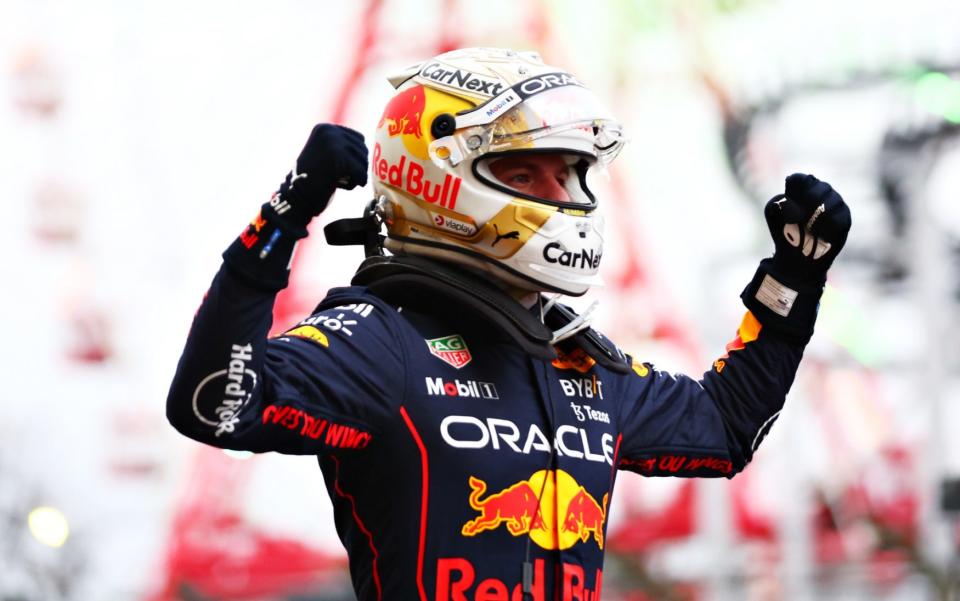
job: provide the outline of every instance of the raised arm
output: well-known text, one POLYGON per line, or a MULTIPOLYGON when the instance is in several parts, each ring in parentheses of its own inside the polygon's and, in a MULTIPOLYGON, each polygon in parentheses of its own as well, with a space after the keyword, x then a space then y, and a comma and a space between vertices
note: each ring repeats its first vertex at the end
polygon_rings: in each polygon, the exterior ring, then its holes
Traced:
POLYGON ((683 375, 676 376, 635 363, 636 376, 629 385, 622 419, 624 424, 620 467, 648 475, 699 476, 732 476, 746 465, 780 413, 806 345, 813 332, 819 300, 826 281, 827 271, 844 244, 851 224, 850 211, 840 196, 829 185, 810 175, 794 174, 787 178, 785 194, 772 198, 765 207, 765 216, 775 244, 774 256, 762 261, 754 277, 741 296, 748 310, 725 355, 698 381, 683 375))
MULTIPOLYGON (((366 183, 367 150, 360 134, 338 125, 316 125, 295 165, 278 190, 223 255, 224 262, 196 314, 167 399, 167 418, 182 434, 205 443, 224 448, 311 454, 328 447, 342 445, 347 427, 354 444, 361 433, 369 434, 375 420, 371 406, 376 401, 376 383, 365 387, 366 393, 350 390, 351 384, 322 377, 325 369, 334 369, 329 349, 331 337, 344 339, 336 341, 340 357, 349 357, 358 371, 372 361, 363 349, 389 347, 382 338, 388 335, 382 307, 364 308, 364 323, 349 336, 323 331, 323 325, 304 325, 276 340, 267 340, 275 294, 287 285, 289 264, 297 241, 307 235, 307 223, 324 209, 337 187, 349 189, 366 183)), ((378 357, 380 369, 398 362, 400 357, 378 357)))

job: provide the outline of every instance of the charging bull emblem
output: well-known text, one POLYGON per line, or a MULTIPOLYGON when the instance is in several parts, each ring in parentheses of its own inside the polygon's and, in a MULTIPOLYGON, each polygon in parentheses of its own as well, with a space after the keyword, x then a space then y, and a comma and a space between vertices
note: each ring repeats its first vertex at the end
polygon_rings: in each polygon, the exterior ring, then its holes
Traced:
POLYGON ((465 524, 462 529, 462 534, 472 536, 481 531, 494 529, 506 521, 508 531, 515 536, 528 532, 532 529, 545 529, 540 513, 539 501, 536 494, 527 481, 522 481, 509 487, 482 500, 480 497, 485 493, 487 486, 485 482, 471 476, 468 481, 472 490, 469 499, 470 506, 474 509, 480 511, 481 515, 465 524))
POLYGON ((562 532, 571 532, 577 534, 582 542, 586 542, 592 533, 598 545, 602 550, 604 534, 603 530, 609 494, 604 494, 602 508, 596 501, 584 488, 580 487, 579 491, 570 501, 567 507, 566 514, 562 527, 562 532))
POLYGON ((425 104, 425 94, 422 86, 415 86, 396 95, 387 105, 377 125, 378 129, 387 124, 389 136, 406 135, 411 135, 417 138, 422 138, 421 120, 425 104))
POLYGON ((466 522, 461 529, 461 535, 472 537, 486 531, 496 530, 503 524, 512 536, 527 535, 543 549, 568 549, 578 542, 587 542, 592 536, 601 550, 604 543, 604 531, 609 494, 604 494, 602 505, 568 473, 562 470, 540 470, 527 479, 485 496, 488 487, 485 481, 472 476, 468 480, 470 491, 467 503, 480 514, 466 522))

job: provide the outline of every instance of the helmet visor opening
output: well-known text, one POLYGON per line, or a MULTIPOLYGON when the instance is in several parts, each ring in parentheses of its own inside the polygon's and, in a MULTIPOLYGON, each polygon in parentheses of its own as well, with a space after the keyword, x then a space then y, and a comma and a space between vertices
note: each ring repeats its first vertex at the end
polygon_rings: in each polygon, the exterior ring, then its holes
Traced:
POLYGON ((593 156, 584 153, 561 150, 534 150, 493 153, 485 155, 474 162, 473 169, 477 178, 486 185, 515 196, 558 207, 590 211, 597 207, 597 202, 588 185, 588 174, 597 162, 593 156))

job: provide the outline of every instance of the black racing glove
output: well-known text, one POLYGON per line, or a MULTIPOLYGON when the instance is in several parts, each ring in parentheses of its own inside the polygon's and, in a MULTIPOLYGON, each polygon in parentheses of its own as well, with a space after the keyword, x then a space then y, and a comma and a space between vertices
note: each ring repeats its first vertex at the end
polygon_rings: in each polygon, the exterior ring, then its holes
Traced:
POLYGON ((828 184, 811 175, 797 173, 786 178, 785 194, 775 196, 765 206, 765 217, 776 248, 774 256, 762 261, 753 279, 740 297, 766 329, 778 331, 783 337, 805 344, 812 334, 820 297, 825 284, 827 271, 845 243, 851 226, 851 216, 849 208, 838 193, 828 184))
POLYGON ((323 211, 337 188, 350 189, 367 184, 368 151, 362 134, 346 127, 330 124, 319 124, 314 127, 292 170, 267 204, 280 221, 294 228, 305 228, 311 219, 323 211))
POLYGON ((320 124, 314 127, 292 170, 271 198, 223 255, 224 261, 230 269, 254 286, 273 291, 287 286, 289 265, 297 240, 306 236, 308 222, 323 211, 337 188, 349 189, 367 184, 368 153, 362 134, 341 125, 320 124))

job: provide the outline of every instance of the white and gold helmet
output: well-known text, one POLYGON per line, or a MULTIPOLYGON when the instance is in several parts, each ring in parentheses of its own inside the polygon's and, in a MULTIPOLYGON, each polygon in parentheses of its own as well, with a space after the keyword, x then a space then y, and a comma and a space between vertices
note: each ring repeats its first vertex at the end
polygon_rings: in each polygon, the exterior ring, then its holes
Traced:
POLYGON ((600 281, 598 270, 603 251, 603 220, 596 212, 597 202, 588 184, 594 172, 603 169, 617 154, 624 143, 621 128, 593 94, 572 75, 543 63, 537 53, 472 47, 449 52, 413 66, 389 80, 399 92, 388 102, 377 127, 371 164, 374 188, 387 229, 386 248, 395 253, 432 257, 486 271, 507 284, 527 290, 581 295, 600 281), (565 199, 540 198, 511 187, 494 176, 490 166, 505 155, 560 154, 570 175, 562 179, 565 199))

